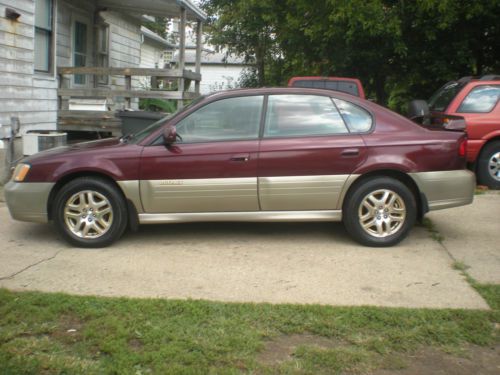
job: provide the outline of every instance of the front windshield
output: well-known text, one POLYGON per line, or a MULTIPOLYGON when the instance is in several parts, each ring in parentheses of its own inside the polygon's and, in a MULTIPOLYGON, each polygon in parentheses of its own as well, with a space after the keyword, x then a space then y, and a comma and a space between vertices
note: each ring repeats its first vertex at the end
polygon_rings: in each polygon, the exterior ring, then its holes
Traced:
POLYGON ((178 109, 175 113, 167 115, 158 121, 154 123, 134 134, 128 135, 123 138, 127 140, 127 142, 136 144, 140 142, 161 127, 171 118, 187 110, 205 98, 205 96, 200 96, 187 105, 182 108, 178 109))
POLYGON ((437 92, 433 94, 429 101, 429 110, 439 112, 444 112, 452 101, 462 88, 464 84, 457 82, 449 82, 438 90, 437 92))

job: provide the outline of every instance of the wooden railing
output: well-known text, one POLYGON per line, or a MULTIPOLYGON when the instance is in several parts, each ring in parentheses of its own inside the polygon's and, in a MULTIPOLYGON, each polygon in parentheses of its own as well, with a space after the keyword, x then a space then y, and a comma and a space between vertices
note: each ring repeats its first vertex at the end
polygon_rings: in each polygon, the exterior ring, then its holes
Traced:
POLYGON ((199 96, 199 92, 171 91, 155 88, 148 90, 132 88, 132 77, 152 77, 155 81, 163 79, 178 80, 180 88, 189 86, 185 81, 195 81, 195 87, 198 91, 202 75, 188 70, 170 69, 95 67, 57 67, 57 73, 59 77, 58 100, 59 105, 58 126, 60 130, 107 131, 119 134, 120 122, 113 111, 69 111, 69 100, 73 98, 100 99, 107 99, 114 103, 116 98, 124 98, 127 109, 131 107, 133 98, 150 98, 180 100, 191 100, 199 96), (66 87, 67 82, 65 76, 81 75, 94 76, 93 87, 66 87), (98 85, 99 76, 122 76, 124 80, 123 88, 116 89, 106 88, 106 85, 98 85))
POLYGON ((59 83, 58 96, 60 99, 60 109, 64 110, 62 100, 73 97, 86 98, 104 98, 123 97, 129 100, 132 98, 152 98, 182 100, 196 98, 200 93, 196 93, 183 91, 171 91, 154 89, 150 90, 132 90, 132 76, 147 76, 151 77, 184 80, 189 80, 197 82, 201 81, 201 75, 188 70, 166 69, 134 68, 115 68, 93 67, 58 67, 57 72, 59 76, 59 83), (68 88, 63 87, 65 82, 64 75, 94 75, 94 88, 88 88, 84 87, 68 88), (97 87, 97 76, 124 76, 125 85, 123 89, 110 89, 97 87))

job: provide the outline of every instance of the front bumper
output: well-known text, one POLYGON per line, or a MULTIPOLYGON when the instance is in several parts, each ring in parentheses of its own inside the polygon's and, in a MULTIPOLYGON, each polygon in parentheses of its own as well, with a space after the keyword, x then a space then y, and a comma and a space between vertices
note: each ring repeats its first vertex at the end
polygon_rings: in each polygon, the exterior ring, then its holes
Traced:
POLYGON ((55 183, 29 183, 23 182, 21 183, 10 181, 5 185, 4 192, 7 205, 10 213, 13 219, 21 221, 37 222, 44 223, 48 222, 48 215, 47 208, 49 195, 55 183))
POLYGON ((454 170, 450 171, 426 172, 409 173, 416 183, 421 193, 423 193, 427 199, 430 211, 466 205, 472 203, 476 184, 474 173, 468 170, 454 170))

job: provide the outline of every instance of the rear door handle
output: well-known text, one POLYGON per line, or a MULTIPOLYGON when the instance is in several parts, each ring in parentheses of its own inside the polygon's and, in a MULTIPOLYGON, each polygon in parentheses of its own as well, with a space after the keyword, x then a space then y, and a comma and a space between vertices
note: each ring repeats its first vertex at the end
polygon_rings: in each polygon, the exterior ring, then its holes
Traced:
POLYGON ((341 152, 341 156, 345 157, 349 157, 358 156, 360 152, 361 151, 357 148, 351 148, 349 149, 345 149, 345 150, 341 152))
POLYGON ((236 155, 233 155, 230 159, 230 161, 239 162, 245 162, 249 161, 250 157, 250 155, 248 154, 240 154, 236 155))

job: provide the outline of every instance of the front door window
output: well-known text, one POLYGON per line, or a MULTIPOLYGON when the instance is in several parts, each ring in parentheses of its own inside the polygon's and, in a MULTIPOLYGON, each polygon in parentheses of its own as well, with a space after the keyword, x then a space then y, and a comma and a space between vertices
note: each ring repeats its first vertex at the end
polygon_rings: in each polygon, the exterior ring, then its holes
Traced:
POLYGON ((263 100, 263 96, 246 96, 219 100, 206 105, 179 122, 177 125, 177 132, 182 138, 182 143, 212 142, 235 140, 249 140, 258 138, 263 100))

